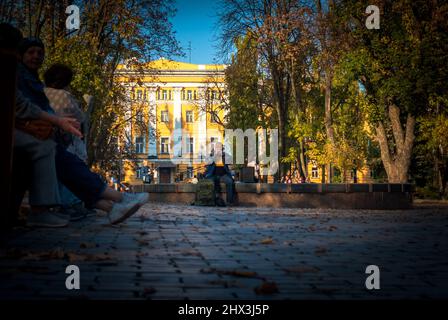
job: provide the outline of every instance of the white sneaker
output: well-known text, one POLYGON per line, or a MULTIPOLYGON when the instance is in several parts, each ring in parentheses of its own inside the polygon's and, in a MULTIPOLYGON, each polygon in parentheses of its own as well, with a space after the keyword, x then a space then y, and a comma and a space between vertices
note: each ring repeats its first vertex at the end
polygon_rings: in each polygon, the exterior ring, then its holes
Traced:
POLYGON ((130 202, 126 202, 122 201, 124 202, 119 202, 115 203, 112 209, 108 214, 108 217, 111 224, 116 224, 120 223, 124 221, 138 211, 138 209, 142 206, 136 201, 130 202))
POLYGON ((141 193, 123 193, 123 198, 122 202, 124 203, 129 202, 138 202, 141 206, 149 201, 149 193, 143 192, 141 193))
POLYGON ((68 225, 69 221, 68 219, 61 217, 63 216, 58 216, 55 214, 49 211, 44 211, 46 212, 38 213, 34 213, 32 212, 28 215, 27 220, 27 226, 32 227, 54 227, 52 228, 60 227, 64 227, 68 225))

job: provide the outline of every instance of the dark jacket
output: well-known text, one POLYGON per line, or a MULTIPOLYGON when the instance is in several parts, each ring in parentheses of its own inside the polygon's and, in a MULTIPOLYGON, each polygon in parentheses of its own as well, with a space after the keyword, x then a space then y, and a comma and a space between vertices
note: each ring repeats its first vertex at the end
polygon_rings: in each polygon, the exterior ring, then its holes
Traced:
MULTIPOLYGON (((206 178, 212 178, 215 174, 216 165, 214 161, 206 166, 205 177, 206 178)), ((224 166, 225 174, 231 178, 232 178, 232 175, 230 170, 227 164, 224 164, 224 166)))
POLYGON ((48 99, 44 91, 44 84, 40 80, 37 75, 30 71, 26 66, 19 62, 18 67, 18 89, 23 96, 25 98, 29 100, 29 102, 38 106, 44 111, 54 114, 55 112, 51 107, 48 99))

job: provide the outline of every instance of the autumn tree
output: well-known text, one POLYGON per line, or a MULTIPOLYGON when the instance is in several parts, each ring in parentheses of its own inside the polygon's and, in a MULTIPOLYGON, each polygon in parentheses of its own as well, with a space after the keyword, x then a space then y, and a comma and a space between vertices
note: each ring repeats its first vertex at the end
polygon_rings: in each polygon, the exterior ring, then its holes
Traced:
POLYGON ((140 0, 129 1, 121 0, 59 1, 39 0, 3 1, 0 7, 0 20, 13 23, 21 29, 25 36, 36 36, 41 38, 46 46, 46 64, 43 69, 55 62, 66 63, 74 69, 75 75, 72 85, 72 90, 82 102, 84 93, 93 96, 92 104, 83 104, 89 120, 86 135, 88 144, 89 164, 105 171, 112 169, 117 170, 117 159, 132 157, 132 144, 128 142, 117 153, 118 142, 126 139, 123 129, 139 114, 130 109, 132 105, 130 94, 131 88, 126 88, 116 81, 117 65, 125 64, 133 71, 134 77, 131 82, 138 85, 146 63, 158 57, 167 57, 180 54, 180 48, 174 36, 169 18, 175 13, 172 0, 156 0, 151 2, 140 0), (80 10, 80 30, 66 30, 66 20, 68 16, 64 11, 69 4, 77 5, 80 10))
POLYGON ((447 9, 446 4, 438 1, 391 1, 383 0, 377 2, 381 12, 380 29, 369 30, 365 25, 366 15, 365 8, 369 5, 368 1, 343 1, 342 10, 339 15, 352 36, 353 44, 351 51, 347 53, 347 72, 361 83, 370 105, 368 112, 368 120, 373 130, 381 151, 382 161, 390 183, 407 183, 415 137, 416 118, 420 115, 428 114, 430 98, 446 93, 446 86, 441 86, 446 68, 446 40, 446 15, 447 9))

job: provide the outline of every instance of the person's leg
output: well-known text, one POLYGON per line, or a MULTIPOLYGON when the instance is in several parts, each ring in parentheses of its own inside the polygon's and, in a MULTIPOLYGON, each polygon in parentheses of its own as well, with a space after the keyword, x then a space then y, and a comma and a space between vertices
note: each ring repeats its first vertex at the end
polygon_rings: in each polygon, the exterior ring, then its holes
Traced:
POLYGON ((129 196, 127 201, 119 192, 108 187, 97 174, 93 173, 81 159, 75 155, 66 151, 63 147, 58 145, 56 156, 56 167, 59 180, 71 191, 86 204, 89 209, 94 207, 107 210, 109 219, 112 224, 120 223, 127 219, 139 209, 141 205, 139 199, 134 199, 129 196), (100 200, 114 200, 112 208, 100 200))
POLYGON ((30 159, 32 164, 29 193, 30 194, 29 201, 31 206, 38 206, 42 207, 60 205, 60 200, 55 165, 55 143, 51 140, 40 140, 28 134, 18 130, 15 130, 15 140, 14 147, 22 154, 30 159))
POLYGON ((66 187, 60 181, 58 184, 61 201, 61 203, 64 208, 68 208, 81 203, 83 202, 78 198, 66 187))
POLYGON ((63 227, 68 224, 68 220, 55 214, 54 207, 60 204, 59 193, 55 165, 55 143, 51 140, 40 140, 28 134, 15 129, 15 138, 14 147, 18 154, 23 157, 28 159, 31 167, 29 180, 27 179, 29 183, 29 202, 31 206, 31 212, 27 218, 27 225, 35 227, 63 227))
POLYGON ((220 178, 219 176, 215 176, 215 174, 212 178, 212 179, 214 183, 215 190, 216 196, 221 193, 220 178))
POLYGON ((84 162, 75 155, 67 151, 61 146, 56 146, 56 170, 58 179, 77 197, 83 201, 88 207, 93 207, 94 204, 102 198, 103 193, 105 193, 107 188, 106 184, 101 179, 98 175, 90 171, 90 170, 84 162))
POLYGON ((227 202, 229 204, 233 204, 234 200, 235 190, 234 182, 232 178, 226 175, 225 175, 221 177, 220 181, 226 184, 227 202))

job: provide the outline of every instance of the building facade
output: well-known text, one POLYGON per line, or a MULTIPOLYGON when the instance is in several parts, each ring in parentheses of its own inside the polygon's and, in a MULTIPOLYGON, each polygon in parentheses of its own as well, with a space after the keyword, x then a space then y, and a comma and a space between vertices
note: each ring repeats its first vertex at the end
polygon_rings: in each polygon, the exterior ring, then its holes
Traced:
MULTIPOLYGON (((133 158, 123 160, 121 181, 131 184, 188 182, 200 173, 204 172, 207 159, 218 142, 224 143, 224 132, 225 112, 221 107, 225 86, 225 65, 200 65, 161 59, 148 63, 142 73, 122 65, 118 66, 118 80, 126 87, 131 107, 127 118, 131 119, 126 128, 126 135, 135 152, 133 158)), ((345 179, 338 179, 351 183, 371 183, 375 181, 374 173, 366 166, 357 170, 345 171, 345 179)), ((315 183, 328 182, 328 171, 311 159, 307 162, 308 172, 307 182, 315 183)), ((287 173, 293 183, 301 182, 298 175, 291 170, 287 173)), ((275 182, 272 176, 266 176, 260 180, 266 182, 275 182)))
POLYGON ((135 147, 135 159, 127 159, 123 164, 124 177, 123 181, 132 184, 141 184, 145 182, 158 183, 171 183, 179 181, 188 181, 205 169, 205 160, 213 148, 215 143, 223 141, 223 126, 224 112, 220 107, 224 85, 224 75, 225 65, 199 65, 160 59, 146 65, 142 75, 122 65, 118 66, 118 80, 126 87, 132 106, 129 116, 131 120, 126 129, 127 135, 135 147))

